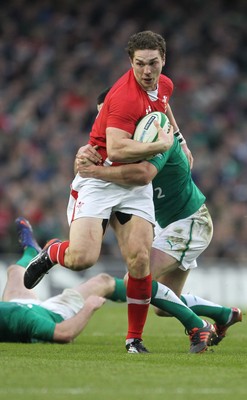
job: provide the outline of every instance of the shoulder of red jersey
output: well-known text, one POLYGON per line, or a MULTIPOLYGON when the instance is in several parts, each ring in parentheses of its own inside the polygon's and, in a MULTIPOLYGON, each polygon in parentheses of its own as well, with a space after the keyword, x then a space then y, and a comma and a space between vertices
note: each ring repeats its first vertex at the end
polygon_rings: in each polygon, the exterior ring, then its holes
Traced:
POLYGON ((123 101, 126 97, 127 100, 132 98, 133 95, 138 92, 139 86, 136 81, 134 77, 133 70, 129 69, 126 73, 119 78, 113 85, 109 93, 109 97, 115 97, 121 90, 121 95, 123 101))
MULTIPOLYGON (((136 123, 143 115, 143 105, 144 101, 140 101, 140 98, 146 96, 146 94, 140 87, 136 81, 133 73, 132 69, 130 69, 113 85, 107 96, 106 101, 106 108, 102 108, 103 113, 107 109, 106 123, 106 127, 113 127, 121 129, 132 134, 135 129, 136 123)), ((145 114, 145 108, 144 111, 145 114)))
POLYGON ((159 80, 159 85, 164 85, 169 92, 170 94, 171 95, 173 91, 174 87, 174 85, 171 79, 165 75, 163 74, 161 74, 159 80))
POLYGON ((140 87, 136 81, 134 77, 133 71, 134 70, 130 69, 120 78, 116 82, 112 87, 108 94, 107 100, 111 105, 114 109, 120 105, 123 107, 127 107, 128 111, 132 110, 131 103, 136 107, 133 108, 138 108, 138 104, 140 99, 140 96, 145 94, 140 87))

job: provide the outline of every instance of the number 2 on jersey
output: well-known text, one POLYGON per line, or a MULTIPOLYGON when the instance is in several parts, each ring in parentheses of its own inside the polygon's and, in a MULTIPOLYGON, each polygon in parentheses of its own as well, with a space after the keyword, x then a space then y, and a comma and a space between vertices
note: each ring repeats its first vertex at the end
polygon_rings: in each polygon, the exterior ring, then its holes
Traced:
POLYGON ((165 197, 165 194, 162 193, 162 188, 161 187, 157 187, 153 190, 156 192, 157 199, 160 199, 165 197))

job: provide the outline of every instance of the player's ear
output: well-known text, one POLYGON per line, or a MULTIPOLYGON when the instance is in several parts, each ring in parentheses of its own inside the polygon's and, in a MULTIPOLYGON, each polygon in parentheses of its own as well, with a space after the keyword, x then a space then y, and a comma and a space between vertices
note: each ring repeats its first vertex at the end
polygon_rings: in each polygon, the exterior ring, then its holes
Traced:
POLYGON ((165 56, 163 58, 162 65, 164 68, 166 60, 165 56))

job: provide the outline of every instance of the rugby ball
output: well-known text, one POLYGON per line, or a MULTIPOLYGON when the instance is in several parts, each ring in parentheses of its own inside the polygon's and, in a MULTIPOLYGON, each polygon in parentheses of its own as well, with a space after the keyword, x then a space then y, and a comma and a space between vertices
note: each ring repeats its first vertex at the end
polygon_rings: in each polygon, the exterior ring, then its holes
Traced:
POLYGON ((154 124, 154 121, 157 120, 157 121, 165 132, 168 133, 170 129, 170 123, 168 118, 164 113, 157 111, 148 114, 141 119, 137 125, 133 136, 133 139, 143 143, 152 142, 156 141, 158 137, 158 132, 154 124))

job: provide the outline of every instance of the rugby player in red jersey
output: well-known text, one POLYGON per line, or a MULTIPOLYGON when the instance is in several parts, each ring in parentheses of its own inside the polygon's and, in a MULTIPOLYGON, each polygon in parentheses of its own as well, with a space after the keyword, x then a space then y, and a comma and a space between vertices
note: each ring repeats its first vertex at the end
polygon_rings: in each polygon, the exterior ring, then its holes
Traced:
MULTIPOLYGON (((129 353, 148 353, 142 342, 142 335, 147 315, 151 294, 151 279, 149 261, 153 236, 154 212, 152 184, 129 187, 91 178, 82 178, 77 174, 71 185, 71 193, 67 211, 68 221, 70 225, 70 240, 63 242, 59 241, 43 251, 31 261, 24 275, 24 283, 27 288, 33 288, 56 263, 73 270, 80 270, 91 267, 97 262, 100 253, 104 231, 110 218, 114 215, 112 225, 116 235, 122 255, 127 265, 129 274, 127 284, 128 320, 128 330, 126 338, 126 348, 129 353)), ((127 48, 132 68, 114 84, 106 97, 104 104, 92 127, 89 143, 93 145, 98 145, 98 150, 101 156, 101 164, 111 168, 120 163, 136 162, 166 151, 173 145, 173 128, 167 135, 156 122, 158 131, 158 140, 153 143, 142 143, 131 140, 136 126, 140 118, 153 111, 161 111, 166 113, 176 129, 171 110, 168 103, 173 90, 173 84, 171 80, 160 72, 165 64, 166 44, 162 36, 151 31, 144 31, 131 36, 127 48)))

